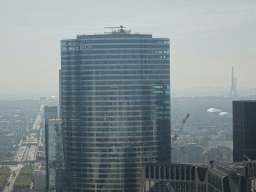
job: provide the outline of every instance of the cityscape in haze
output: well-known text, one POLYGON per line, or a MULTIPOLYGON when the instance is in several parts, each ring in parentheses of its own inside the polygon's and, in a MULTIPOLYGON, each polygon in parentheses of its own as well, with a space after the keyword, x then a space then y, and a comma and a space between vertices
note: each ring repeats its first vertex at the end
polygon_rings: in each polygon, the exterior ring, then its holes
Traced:
POLYGON ((180 192, 256 192, 256 56, 255 47, 256 17, 256 2, 249 0, 220 0, 140 1, 131 0, 127 1, 109 0, 82 1, 78 0, 12 1, 2 0, 0 4, 1 15, 0 48, 0 191, 9 192, 180 192))

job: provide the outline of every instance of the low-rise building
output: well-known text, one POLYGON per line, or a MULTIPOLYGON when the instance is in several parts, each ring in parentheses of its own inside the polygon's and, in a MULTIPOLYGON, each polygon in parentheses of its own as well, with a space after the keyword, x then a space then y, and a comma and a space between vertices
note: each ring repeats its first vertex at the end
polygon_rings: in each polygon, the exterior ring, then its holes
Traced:
POLYGON ((236 169, 237 166, 233 166, 224 164, 219 165, 209 164, 171 164, 167 165, 159 164, 149 164, 144 166, 141 172, 141 186, 140 191, 143 192, 252 192, 252 186, 255 187, 255 178, 254 173, 252 176, 249 171, 256 169, 256 165, 254 169, 254 164, 244 164, 240 165, 240 170, 236 169))

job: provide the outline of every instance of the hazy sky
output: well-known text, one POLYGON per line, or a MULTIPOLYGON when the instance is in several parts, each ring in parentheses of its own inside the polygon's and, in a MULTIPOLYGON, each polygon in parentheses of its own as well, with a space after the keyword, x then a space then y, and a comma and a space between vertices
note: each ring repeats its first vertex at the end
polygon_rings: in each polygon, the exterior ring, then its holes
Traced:
POLYGON ((197 86, 230 86, 232 64, 235 68, 235 75, 238 79, 238 85, 247 88, 256 88, 256 82, 256 0, 250 0, 151 0, 39 0, 0 0, 0 92, 51 92, 58 91, 58 71, 60 67, 60 40, 67 38, 76 38, 77 33, 82 34, 104 33, 104 27, 118 26, 123 25, 134 33, 152 33, 154 37, 170 37, 171 72, 171 86, 175 91, 197 86))

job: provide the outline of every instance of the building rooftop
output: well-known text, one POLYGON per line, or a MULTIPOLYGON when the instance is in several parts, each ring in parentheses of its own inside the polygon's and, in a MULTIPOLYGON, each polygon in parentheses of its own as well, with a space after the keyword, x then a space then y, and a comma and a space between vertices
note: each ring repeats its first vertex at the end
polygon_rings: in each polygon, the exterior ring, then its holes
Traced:
POLYGON ((237 100, 234 102, 256 102, 256 100, 237 100))
POLYGON ((88 35, 85 34, 81 35, 77 35, 77 39, 81 39, 98 38, 109 38, 107 37, 116 38, 152 38, 152 34, 131 34, 131 30, 126 30, 123 28, 127 28, 122 26, 118 27, 104 27, 104 34, 100 34, 88 35))
POLYGON ((124 30, 126 29, 123 29, 127 27, 123 27, 121 24, 120 27, 104 27, 104 33, 107 34, 130 34, 131 32, 131 30, 124 30), (107 32, 106 29, 111 29, 112 31, 111 32, 107 32))

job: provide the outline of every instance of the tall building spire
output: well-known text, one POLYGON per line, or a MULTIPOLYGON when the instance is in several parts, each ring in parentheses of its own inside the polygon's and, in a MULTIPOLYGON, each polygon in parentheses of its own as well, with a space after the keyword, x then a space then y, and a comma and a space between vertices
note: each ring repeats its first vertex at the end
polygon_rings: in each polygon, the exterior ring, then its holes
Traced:
POLYGON ((237 91, 236 93, 237 89, 236 91, 237 87, 237 83, 235 78, 234 77, 234 68, 232 65, 232 70, 231 85, 231 89, 230 90, 229 97, 237 97, 237 91))

